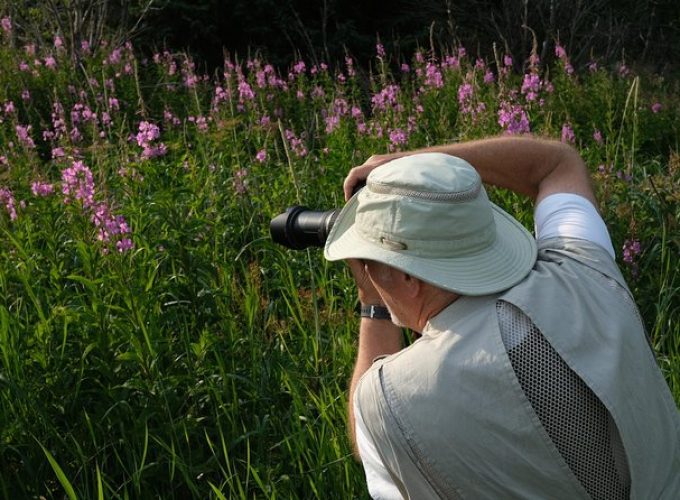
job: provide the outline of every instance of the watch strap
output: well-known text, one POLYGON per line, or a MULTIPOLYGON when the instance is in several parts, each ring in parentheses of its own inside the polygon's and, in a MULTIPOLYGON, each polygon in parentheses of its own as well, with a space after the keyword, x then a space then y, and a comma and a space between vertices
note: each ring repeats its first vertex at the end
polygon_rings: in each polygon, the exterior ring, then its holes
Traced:
POLYGON ((367 305, 361 304, 360 315, 363 318, 377 319, 381 319, 390 320, 391 316, 389 311, 387 307, 380 305, 371 304, 367 305))

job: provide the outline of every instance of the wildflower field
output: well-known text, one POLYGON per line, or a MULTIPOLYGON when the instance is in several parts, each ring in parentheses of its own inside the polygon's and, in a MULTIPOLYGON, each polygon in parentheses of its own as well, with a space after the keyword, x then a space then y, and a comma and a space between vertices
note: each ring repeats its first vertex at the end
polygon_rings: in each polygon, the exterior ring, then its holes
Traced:
MULTIPOLYGON (((566 48, 556 44, 552 61, 538 61, 534 53, 520 62, 499 51, 493 60, 479 60, 462 47, 446 50, 424 48, 405 61, 393 61, 379 43, 370 68, 361 68, 350 58, 333 67, 296 61, 281 73, 256 55, 244 61, 228 55, 219 74, 201 74, 186 54, 161 52, 144 57, 129 43, 92 45, 55 36, 49 43, 14 44, 12 19, 3 17, 0 32, 0 498, 367 498, 362 469, 352 458, 346 434, 346 390, 353 362, 358 323, 353 282, 342 264, 325 262, 319 250, 289 251, 270 242, 269 219, 295 203, 326 210, 341 205, 343 175, 372 154, 502 134, 537 134, 574 144, 589 165, 620 264, 635 295, 662 371, 680 403, 680 154, 680 91, 677 81, 635 72, 624 64, 605 68, 595 59, 584 68, 573 68, 566 48)), ((492 198, 532 228, 531 204, 509 192, 490 190, 492 198)))

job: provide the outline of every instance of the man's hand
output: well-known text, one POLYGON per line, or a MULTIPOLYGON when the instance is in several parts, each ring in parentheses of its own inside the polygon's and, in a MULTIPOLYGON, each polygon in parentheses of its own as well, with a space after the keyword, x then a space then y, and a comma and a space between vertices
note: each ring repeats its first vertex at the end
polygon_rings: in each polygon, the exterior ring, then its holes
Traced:
POLYGON ((366 270, 366 266, 364 261, 359 259, 347 259, 346 261, 349 266, 356 283, 359 300, 362 304, 382 305, 383 301, 370 279, 366 270))
POLYGON ((355 186, 365 181, 370 172, 377 167, 400 156, 399 154, 395 155, 389 155, 374 155, 368 158, 362 165, 352 168, 345 179, 343 186, 345 201, 349 200, 352 196, 355 186))

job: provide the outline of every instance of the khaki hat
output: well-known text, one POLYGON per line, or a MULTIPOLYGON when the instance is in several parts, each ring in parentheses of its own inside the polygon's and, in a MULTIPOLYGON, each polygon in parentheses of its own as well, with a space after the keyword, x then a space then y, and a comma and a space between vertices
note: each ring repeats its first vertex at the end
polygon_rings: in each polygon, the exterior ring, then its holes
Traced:
POLYGON ((381 165, 369 174, 365 186, 348 201, 339 214, 326 241, 324 256, 331 261, 352 258, 366 259, 384 263, 441 288, 463 295, 487 295, 507 289, 521 281, 533 267, 537 254, 536 240, 516 219, 489 201, 478 172, 466 161, 450 155, 438 153, 423 153, 400 158, 381 165))

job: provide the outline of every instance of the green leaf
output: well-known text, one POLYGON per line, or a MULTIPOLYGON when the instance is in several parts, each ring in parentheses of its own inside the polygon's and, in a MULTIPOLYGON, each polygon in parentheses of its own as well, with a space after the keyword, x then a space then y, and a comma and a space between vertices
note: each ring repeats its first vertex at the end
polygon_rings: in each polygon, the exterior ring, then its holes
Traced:
POLYGON ((73 487, 69 481, 61 468, 50 452, 40 443, 38 443, 42 449, 55 473, 58 479, 65 491, 69 499, 70 500, 77 500, 77 496, 73 487))

